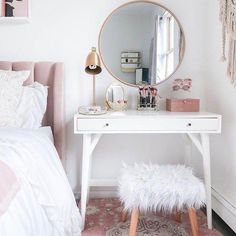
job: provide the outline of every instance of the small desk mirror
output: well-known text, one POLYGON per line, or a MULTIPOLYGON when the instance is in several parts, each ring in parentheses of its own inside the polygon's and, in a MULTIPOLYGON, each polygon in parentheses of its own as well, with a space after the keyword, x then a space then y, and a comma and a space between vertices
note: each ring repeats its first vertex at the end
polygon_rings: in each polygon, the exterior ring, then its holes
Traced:
POLYGON ((134 86, 145 85, 157 85, 164 81, 174 74, 180 65, 184 56, 185 40, 182 28, 176 17, 166 8, 156 3, 147 1, 139 1, 125 4, 113 11, 104 23, 100 33, 99 44, 100 55, 105 66, 111 75, 120 81, 128 85, 134 86))
POLYGON ((128 101, 127 101, 125 92, 124 87, 117 83, 112 83, 108 88, 106 94, 106 102, 109 108, 114 111, 122 111, 126 109, 128 101))

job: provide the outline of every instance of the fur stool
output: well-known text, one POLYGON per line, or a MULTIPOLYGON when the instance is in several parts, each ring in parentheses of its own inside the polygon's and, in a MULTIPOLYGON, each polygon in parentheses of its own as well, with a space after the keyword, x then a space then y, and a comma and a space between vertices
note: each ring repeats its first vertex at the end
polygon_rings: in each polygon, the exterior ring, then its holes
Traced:
MULTIPOLYGON (((124 166, 119 182, 119 195, 124 207, 123 219, 125 222, 128 212, 131 212, 131 222, 129 236, 135 236, 140 212, 155 211, 160 211, 170 213, 179 212, 184 209, 188 209, 193 235, 198 236, 198 227, 196 215, 196 209, 200 209, 205 203, 206 196, 205 195, 205 188, 202 182, 198 178, 193 175, 192 169, 186 167, 181 165, 168 165, 164 166, 154 165, 137 164, 133 166, 124 166)), ((181 221, 180 216, 178 221, 181 221)))

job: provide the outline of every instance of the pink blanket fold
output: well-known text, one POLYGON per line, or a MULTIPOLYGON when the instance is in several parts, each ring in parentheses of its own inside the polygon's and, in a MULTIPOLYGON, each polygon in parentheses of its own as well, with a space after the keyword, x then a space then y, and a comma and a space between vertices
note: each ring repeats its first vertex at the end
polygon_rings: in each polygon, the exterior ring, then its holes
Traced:
POLYGON ((14 198, 16 194, 19 190, 20 189, 20 185, 15 175, 12 171, 4 162, 0 161, 0 217, 6 212, 10 204, 14 198))

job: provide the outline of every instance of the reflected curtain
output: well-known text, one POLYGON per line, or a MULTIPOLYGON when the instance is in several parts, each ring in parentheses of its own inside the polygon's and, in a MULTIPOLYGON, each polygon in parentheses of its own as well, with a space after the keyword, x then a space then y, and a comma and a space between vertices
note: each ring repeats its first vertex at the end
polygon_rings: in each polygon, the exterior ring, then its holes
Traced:
POLYGON ((151 53, 150 74, 149 79, 150 77, 150 84, 156 84, 162 81, 166 78, 167 68, 168 55, 169 47, 168 49, 169 35, 169 30, 168 32, 169 24, 169 17, 164 15, 165 16, 158 16, 155 18, 154 31, 154 36, 152 40, 150 49, 151 53))
POLYGON ((158 31, 158 16, 156 16, 154 24, 154 35, 151 41, 150 50, 150 62, 149 79, 149 84, 156 84, 156 80, 157 64, 157 59, 156 55, 157 49, 158 31))

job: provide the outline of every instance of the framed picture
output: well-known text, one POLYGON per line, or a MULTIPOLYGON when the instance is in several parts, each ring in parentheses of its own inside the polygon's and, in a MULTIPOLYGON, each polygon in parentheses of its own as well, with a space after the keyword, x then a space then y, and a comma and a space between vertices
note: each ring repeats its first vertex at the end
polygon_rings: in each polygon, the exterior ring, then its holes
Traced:
POLYGON ((30 9, 29 2, 31 0, 0 0, 0 17, 7 18, 28 18, 29 16, 29 7, 30 9))

